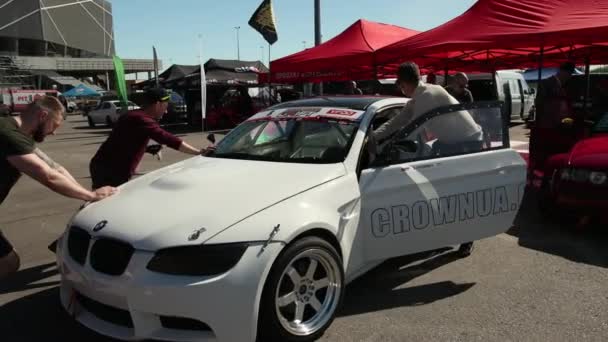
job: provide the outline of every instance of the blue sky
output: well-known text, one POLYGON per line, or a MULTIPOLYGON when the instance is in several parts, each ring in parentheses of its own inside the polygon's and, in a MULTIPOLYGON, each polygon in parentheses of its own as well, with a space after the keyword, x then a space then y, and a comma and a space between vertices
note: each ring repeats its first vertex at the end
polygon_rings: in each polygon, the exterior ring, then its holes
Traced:
MULTIPOLYGON (((152 45, 155 45, 165 68, 172 64, 198 64, 199 34, 203 36, 203 58, 236 59, 237 55, 235 26, 240 26, 240 60, 261 60, 268 64, 268 45, 259 34, 248 25, 248 20, 262 0, 124 0, 112 0, 117 54, 123 58, 152 58, 152 45)), ((360 18, 397 25, 418 30, 426 30, 439 25, 461 14, 473 4, 474 0, 321 0, 323 41, 330 39, 360 18)), ((272 60, 303 50, 304 40, 307 47, 314 46, 314 0, 273 0, 279 40, 272 46, 272 60)))

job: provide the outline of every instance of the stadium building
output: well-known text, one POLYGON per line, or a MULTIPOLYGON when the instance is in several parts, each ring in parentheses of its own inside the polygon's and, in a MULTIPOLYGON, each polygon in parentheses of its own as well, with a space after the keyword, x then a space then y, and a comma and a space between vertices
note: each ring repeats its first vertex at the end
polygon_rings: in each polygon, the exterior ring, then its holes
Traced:
MULTIPOLYGON (((115 53, 115 38, 113 27, 112 4, 107 0, 0 0, 0 87, 25 88, 56 88, 60 90, 67 90, 86 80, 88 85, 99 86, 101 90, 107 90, 108 83, 113 86, 113 69, 112 57, 115 53)), ((150 78, 154 68, 153 59, 123 59, 125 73, 145 73, 150 78)))

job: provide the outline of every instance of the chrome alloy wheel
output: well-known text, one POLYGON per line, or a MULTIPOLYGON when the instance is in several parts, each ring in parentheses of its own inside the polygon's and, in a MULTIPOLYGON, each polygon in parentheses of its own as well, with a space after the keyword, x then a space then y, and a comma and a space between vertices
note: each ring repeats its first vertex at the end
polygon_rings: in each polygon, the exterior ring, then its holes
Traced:
POLYGON ((326 323, 332 319, 340 298, 342 283, 340 268, 336 260, 326 251, 319 249, 310 249, 302 252, 292 259, 281 275, 275 296, 275 309, 281 325, 290 333, 297 336, 307 336, 313 334, 323 327, 326 323))

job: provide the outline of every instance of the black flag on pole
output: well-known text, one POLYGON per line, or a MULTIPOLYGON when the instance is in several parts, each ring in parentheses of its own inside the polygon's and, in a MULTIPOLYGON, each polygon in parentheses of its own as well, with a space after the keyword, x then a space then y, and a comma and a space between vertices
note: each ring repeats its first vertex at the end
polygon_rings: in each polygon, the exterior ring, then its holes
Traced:
POLYGON ((278 39, 275 21, 272 4, 271 0, 264 0, 251 17, 249 21, 249 25, 259 32, 269 44, 274 44, 278 39))

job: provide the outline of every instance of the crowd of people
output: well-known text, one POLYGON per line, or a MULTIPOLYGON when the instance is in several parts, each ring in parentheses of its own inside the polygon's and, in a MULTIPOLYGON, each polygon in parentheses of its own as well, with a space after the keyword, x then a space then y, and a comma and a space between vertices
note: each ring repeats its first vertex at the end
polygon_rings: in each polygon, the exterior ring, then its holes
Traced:
MULTIPOLYGON (((85 188, 63 167, 44 154, 35 144, 44 141, 47 136, 54 134, 61 125, 64 119, 65 108, 57 98, 50 96, 44 96, 33 101, 23 113, 15 117, 0 117, 0 184, 0 204, 4 201, 22 174, 25 174, 56 193, 78 200, 93 202, 98 201, 113 195, 118 191, 117 187, 129 181, 133 176, 146 150, 150 139, 184 153, 194 155, 205 153, 207 149, 198 149, 160 127, 159 121, 166 112, 170 95, 164 89, 149 89, 144 96, 142 110, 133 111, 121 116, 107 139, 101 146, 90 162, 90 170, 93 183, 91 191, 85 188)), ((17 271, 20 266, 19 254, 0 230, 0 278, 17 271)))

